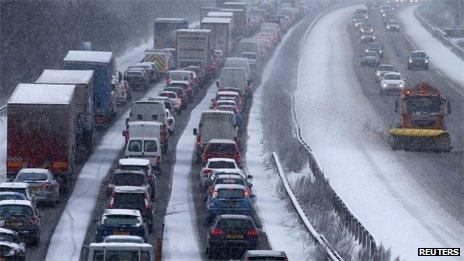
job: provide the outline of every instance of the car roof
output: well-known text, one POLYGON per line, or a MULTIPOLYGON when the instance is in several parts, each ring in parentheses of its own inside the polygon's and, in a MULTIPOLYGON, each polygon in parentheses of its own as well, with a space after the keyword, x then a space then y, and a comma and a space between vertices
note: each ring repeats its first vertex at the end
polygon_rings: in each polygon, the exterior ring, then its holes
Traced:
POLYGON ((48 174, 49 172, 49 170, 48 169, 36 168, 24 168, 20 170, 19 173, 41 173, 48 174))
POLYGON ((260 257, 285 257, 286 255, 284 251, 272 250, 249 250, 246 252, 247 256, 260 257))
MULTIPOLYGON (((162 123, 158 122, 148 121, 133 121, 128 123, 129 126, 154 126, 158 127, 162 126, 162 123)), ((141 160, 145 160, 149 162, 149 160, 143 159, 138 159, 141 160)))
POLYGON ((1 201, 0 202, 0 206, 5 205, 20 205, 32 207, 32 203, 30 201, 26 200, 3 200, 1 201))
POLYGON ((140 211, 139 210, 127 209, 105 209, 103 216, 108 215, 125 215, 136 216, 141 217, 140 211))
POLYGON ((221 219, 244 219, 251 220, 251 218, 249 216, 236 214, 225 214, 217 216, 221 219))
POLYGON ((236 179, 243 180, 243 177, 239 175, 227 174, 223 174, 217 173, 219 174, 215 175, 215 179, 236 179))
POLYGON ((134 175, 143 175, 144 177, 145 173, 143 171, 139 170, 116 170, 111 174, 117 174, 134 175))
POLYGON ((168 87, 170 87, 170 85, 175 84, 181 84, 188 85, 189 83, 188 81, 180 80, 174 80, 170 82, 169 85, 165 86, 168 87))
MULTIPOLYGON (((123 158, 119 160, 119 165, 128 165, 143 166, 147 166, 151 163, 150 162, 148 159, 132 158, 123 158)), ((146 123, 148 122, 143 122, 146 123)))
POLYGON ((89 62, 104 63, 108 63, 112 60, 113 56, 113 52, 94 51, 74 50, 70 50, 66 56, 63 60, 63 61, 68 62, 76 62, 74 61, 83 62, 89 62))
POLYGON ((170 70, 169 69, 168 74, 175 73, 189 73, 187 74, 193 73, 193 71, 187 70, 170 70))
POLYGON ((114 189, 115 192, 118 193, 145 193, 146 191, 146 187, 132 186, 116 186, 114 189))
POLYGON ((397 72, 387 72, 389 73, 385 73, 384 76, 389 75, 400 75, 401 77, 401 74, 397 72))
POLYGON ((212 143, 220 143, 231 144, 235 144, 237 143, 233 140, 225 139, 212 139, 208 142, 211 144, 212 143))
POLYGON ((218 189, 242 189, 242 190, 246 189, 246 187, 242 185, 236 184, 218 184, 213 188, 218 189))
POLYGON ((237 96, 240 94, 237 92, 232 90, 229 90, 225 91, 218 91, 218 93, 216 94, 221 95, 232 95, 237 96))
POLYGON ((3 182, 1 183, 0 184, 0 188, 28 188, 29 186, 29 184, 24 182, 3 182))
POLYGON ((172 91, 161 91, 158 93, 165 93, 177 95, 177 93, 172 91))
POLYGON ((24 197, 26 196, 23 194, 23 193, 11 191, 0 191, 0 195, 20 195, 24 197))
MULTIPOLYGON (((11 248, 18 248, 20 245, 16 243, 12 242, 4 241, 0 241, 0 245, 7 246, 11 248)), ((9 258, 8 260, 10 260, 9 258)))

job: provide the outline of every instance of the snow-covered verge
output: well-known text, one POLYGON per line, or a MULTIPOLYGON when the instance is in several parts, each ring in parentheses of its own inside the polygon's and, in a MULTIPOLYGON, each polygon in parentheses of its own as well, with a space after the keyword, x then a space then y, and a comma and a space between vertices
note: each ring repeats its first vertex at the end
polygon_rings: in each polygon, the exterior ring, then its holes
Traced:
POLYGON ((463 227, 460 222, 451 216, 412 179, 408 176, 413 175, 400 159, 408 156, 407 152, 393 152, 376 130, 383 130, 387 129, 364 94, 353 71, 353 55, 349 37, 346 31, 346 27, 353 12, 358 6, 340 9, 329 14, 320 20, 305 42, 299 67, 298 82, 295 98, 295 107, 304 138, 310 145, 321 167, 335 190, 351 211, 371 233, 377 242, 392 246, 392 257, 399 256, 411 260, 417 259, 417 247, 458 247, 462 241, 463 227))
POLYGON ((196 227, 192 187, 191 180, 189 176, 192 164, 192 159, 195 148, 195 140, 191 132, 197 125, 203 111, 209 108, 211 99, 215 97, 217 90, 214 86, 210 86, 205 97, 191 112, 190 119, 181 136, 177 144, 176 151, 176 159, 173 171, 172 186, 169 202, 165 219, 165 225, 163 251, 163 259, 168 260, 201 260, 201 249, 198 238, 198 231, 196 227))
POLYGON ((464 60, 454 53, 448 47, 444 45, 432 35, 422 26, 414 15, 415 6, 410 6, 399 12, 399 17, 403 25, 404 30, 408 37, 417 48, 426 52, 430 58, 433 65, 448 77, 459 85, 455 87, 460 94, 464 96, 464 78, 463 76, 464 60))

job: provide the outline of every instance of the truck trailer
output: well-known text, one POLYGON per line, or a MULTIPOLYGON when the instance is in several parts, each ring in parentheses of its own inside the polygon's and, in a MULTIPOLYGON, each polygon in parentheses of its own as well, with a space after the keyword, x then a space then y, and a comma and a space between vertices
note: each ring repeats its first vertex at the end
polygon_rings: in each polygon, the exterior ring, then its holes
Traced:
POLYGON ((187 68, 190 66, 198 66, 201 70, 199 75, 210 75, 212 74, 211 70, 213 70, 212 65, 213 49, 211 48, 211 44, 210 40, 211 30, 205 29, 182 29, 177 31, 177 64, 176 62, 178 68, 187 68))
POLYGON ((221 50, 224 57, 228 57, 232 49, 232 39, 231 18, 222 18, 210 17, 206 17, 202 19, 201 24, 202 29, 211 29, 211 36, 210 38, 212 43, 211 44, 213 50, 221 50))
POLYGON ((184 19, 180 18, 157 18, 154 22, 154 49, 175 48, 176 36, 176 31, 180 29, 188 29, 188 21, 184 19))

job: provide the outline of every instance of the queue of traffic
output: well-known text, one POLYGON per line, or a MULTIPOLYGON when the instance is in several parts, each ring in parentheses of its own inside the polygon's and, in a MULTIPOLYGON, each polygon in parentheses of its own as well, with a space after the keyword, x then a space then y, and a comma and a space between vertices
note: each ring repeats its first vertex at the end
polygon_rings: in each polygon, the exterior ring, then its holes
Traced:
POLYGON ((189 29, 187 20, 176 18, 157 18, 154 23, 155 35, 154 49, 147 50, 139 63, 132 65, 123 73, 116 69, 115 57, 112 52, 84 50, 70 50, 63 60, 62 70, 45 69, 36 82, 19 84, 8 102, 7 113, 8 120, 7 173, 10 182, 0 183, 0 244, 11 244, 12 255, 24 260, 26 253, 25 243, 37 245, 40 239, 40 208, 44 204, 55 206, 71 188, 78 164, 84 162, 95 146, 97 130, 108 128, 117 115, 117 106, 131 101, 133 92, 148 90, 152 83, 165 81, 165 87, 157 96, 133 102, 122 134, 126 144, 123 158, 119 159, 116 169, 110 173, 106 187, 107 201, 103 215, 97 222, 95 242, 89 245, 88 260, 100 260, 112 250, 133 249, 138 256, 154 260, 154 249, 148 240, 153 228, 157 176, 163 175, 161 165, 168 149, 169 137, 176 134, 176 118, 193 100, 202 88, 207 88, 216 77, 217 94, 208 111, 203 112, 198 128, 194 130, 197 146, 196 161, 204 167, 200 174, 204 190, 211 228, 208 237, 208 255, 212 256, 221 248, 247 250, 257 249, 258 226, 253 217, 252 177, 243 171, 240 153, 240 137, 242 121, 253 95, 253 81, 259 77, 259 72, 286 31, 309 10, 307 6, 295 6, 286 2, 277 11, 271 6, 265 9, 239 2, 227 2, 202 16, 201 29, 189 29), (244 233, 236 233, 239 227, 227 226, 228 222, 248 226, 244 233), (226 231, 225 225, 233 230, 226 231))

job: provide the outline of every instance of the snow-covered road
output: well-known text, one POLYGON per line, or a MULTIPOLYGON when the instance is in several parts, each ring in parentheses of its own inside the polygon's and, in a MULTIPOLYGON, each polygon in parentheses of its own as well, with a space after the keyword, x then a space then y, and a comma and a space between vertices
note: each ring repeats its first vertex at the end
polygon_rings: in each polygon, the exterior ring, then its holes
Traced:
POLYGON ((461 95, 464 95, 464 61, 447 47, 443 45, 440 41, 430 34, 419 22, 414 15, 414 11, 418 6, 411 6, 404 9, 399 13, 399 17, 403 25, 405 33, 407 34, 417 48, 426 52, 431 59, 431 63, 436 67, 459 85, 456 87, 461 95))
POLYGON ((312 148, 321 166, 334 188, 353 213, 373 235, 376 241, 392 247, 392 253, 394 257, 398 255, 409 260, 417 259, 417 247, 459 247, 463 240, 464 229, 460 222, 443 209, 411 176, 414 176, 404 159, 409 153, 392 151, 381 134, 388 128, 372 106, 363 92, 353 70, 353 54, 347 29, 352 13, 360 6, 351 6, 330 13, 319 21, 305 42, 299 67, 298 86, 295 96, 296 108, 303 135, 312 148))
POLYGON ((165 219, 165 224, 163 254, 163 258, 167 260, 201 260, 201 250, 195 217, 195 213, 192 192, 193 194, 191 180, 189 176, 191 172, 193 154, 195 149, 195 139, 192 133, 193 128, 197 127, 202 112, 208 109, 217 91, 215 85, 209 87, 206 95, 201 102, 191 112, 190 119, 179 140, 176 149, 176 158, 173 173, 171 194, 165 219))

